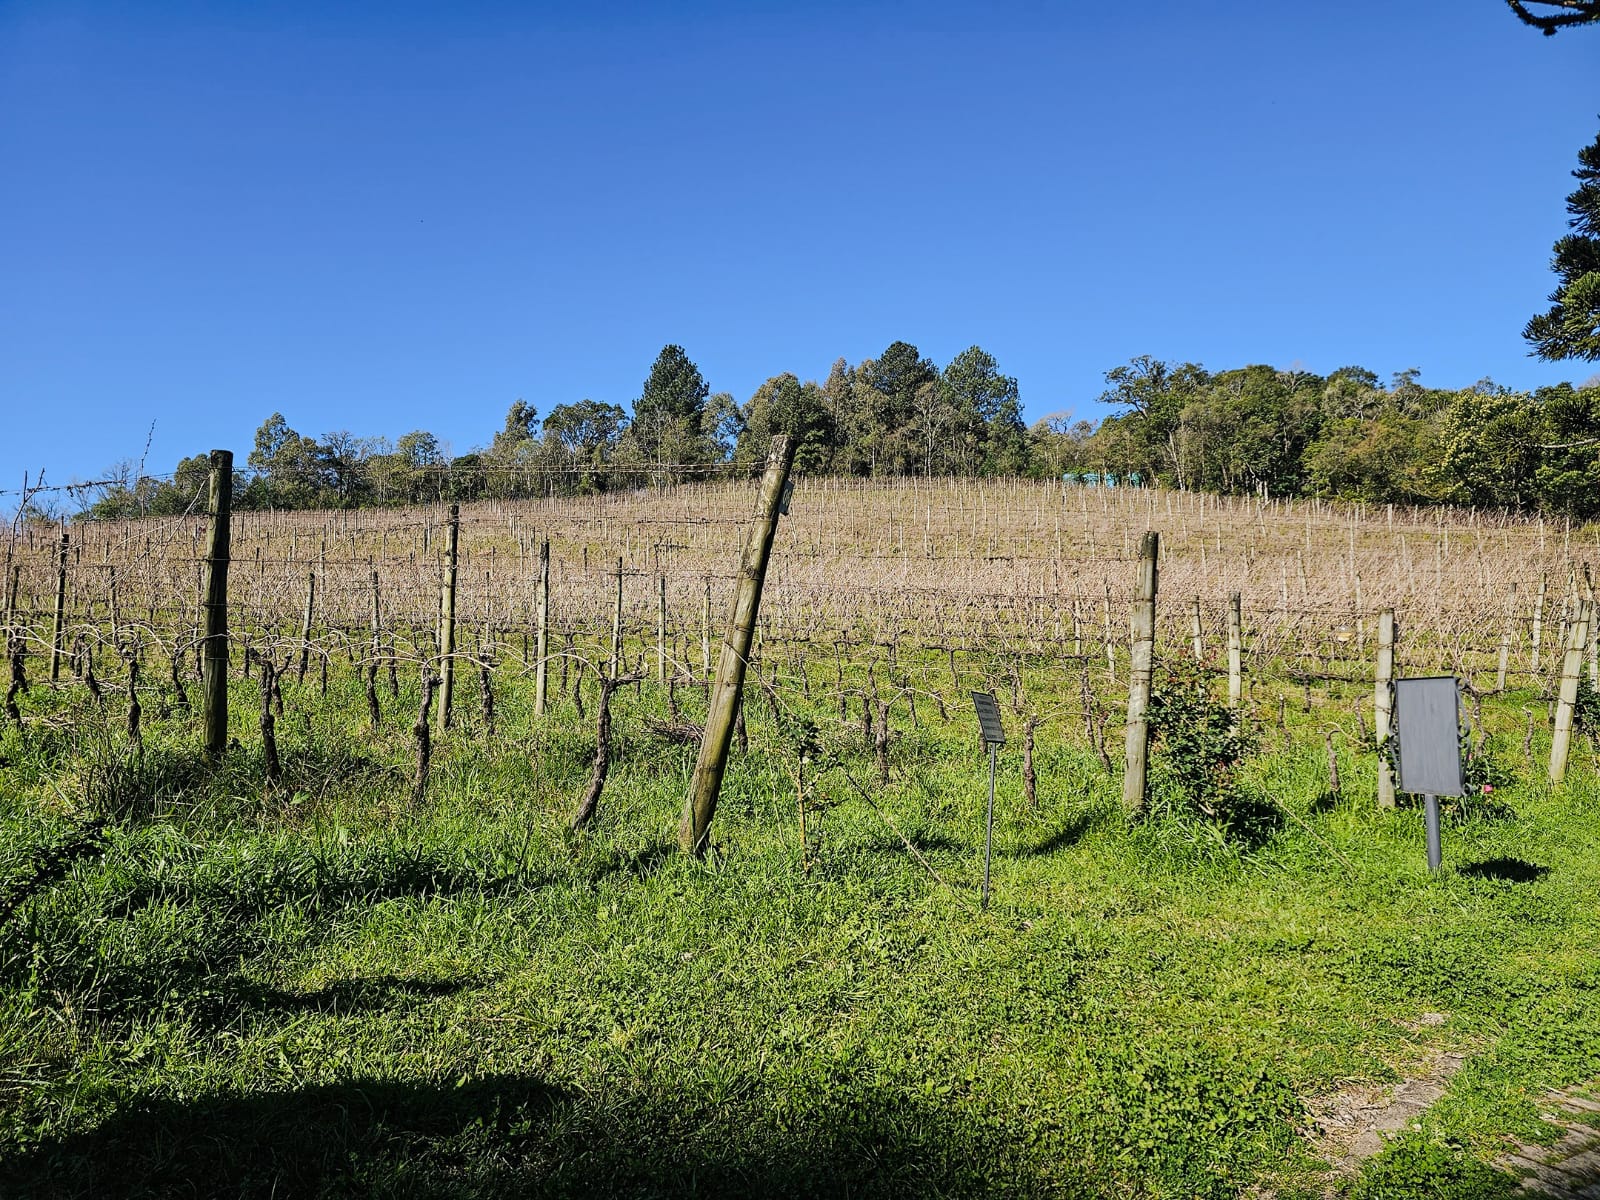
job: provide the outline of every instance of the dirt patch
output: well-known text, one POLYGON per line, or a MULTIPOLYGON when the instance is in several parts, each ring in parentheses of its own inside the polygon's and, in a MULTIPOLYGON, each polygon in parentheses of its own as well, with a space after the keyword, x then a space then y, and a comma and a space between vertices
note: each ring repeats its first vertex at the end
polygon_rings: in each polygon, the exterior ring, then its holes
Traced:
MULTIPOLYGON (((1438 1053, 1425 1061, 1420 1072, 1393 1085, 1354 1084, 1335 1093, 1308 1101, 1307 1106, 1315 1122, 1311 1136, 1314 1150, 1342 1176, 1355 1176, 1363 1162, 1383 1148, 1384 1135, 1400 1132, 1442 1095, 1451 1076, 1465 1063, 1464 1054, 1438 1053)), ((1439 1024, 1427 1019, 1434 1014, 1425 1014, 1420 1024, 1439 1024)))

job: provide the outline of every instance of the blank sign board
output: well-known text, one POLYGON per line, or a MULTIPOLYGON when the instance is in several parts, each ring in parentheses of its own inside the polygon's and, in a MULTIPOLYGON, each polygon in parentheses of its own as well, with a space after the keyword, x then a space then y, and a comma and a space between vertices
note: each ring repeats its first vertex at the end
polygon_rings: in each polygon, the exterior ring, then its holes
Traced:
POLYGON ((1458 685, 1455 677, 1438 677, 1395 680, 1395 715, 1399 768, 1399 788, 1407 792, 1440 796, 1460 796, 1464 791, 1461 774, 1458 710, 1458 685))
POLYGON ((979 721, 983 740, 987 744, 1002 747, 1005 743, 999 708, 992 694, 976 692, 971 693, 979 721))

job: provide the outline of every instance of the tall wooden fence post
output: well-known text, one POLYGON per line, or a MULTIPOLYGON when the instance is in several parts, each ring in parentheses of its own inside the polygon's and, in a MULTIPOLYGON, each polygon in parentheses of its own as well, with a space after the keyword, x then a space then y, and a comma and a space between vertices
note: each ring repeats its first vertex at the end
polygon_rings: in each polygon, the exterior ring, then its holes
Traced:
POLYGON ((754 632, 768 560, 776 530, 782 496, 795 453, 795 440, 788 435, 777 435, 772 441, 759 494, 755 519, 746 542, 728 632, 720 653, 716 676, 711 687, 704 735, 682 817, 679 840, 684 850, 698 854, 704 851, 721 785, 754 632))
POLYGON ((541 717, 545 714, 547 702, 548 673, 550 575, 550 542, 546 539, 541 542, 540 555, 540 573, 537 615, 537 660, 535 680, 535 716, 541 717))
POLYGON ((441 622, 439 639, 441 662, 438 699, 438 723, 441 731, 450 729, 453 696, 454 656, 456 637, 456 597, 458 566, 459 528, 459 505, 453 503, 449 509, 447 536, 445 573, 441 595, 441 622))
POLYGON ((1233 592, 1229 596, 1227 644, 1228 664, 1228 705, 1236 714, 1242 702, 1242 662, 1243 640, 1240 592, 1233 592))
POLYGON ((1200 596, 1196 596, 1193 603, 1192 622, 1192 649, 1196 662, 1203 662, 1204 658, 1203 625, 1201 602, 1200 596))
POLYGON ((1561 783, 1565 776, 1571 740, 1577 694, 1588 636, 1588 630, 1593 617, 1594 605, 1586 599, 1579 602, 1577 615, 1569 630, 1560 683, 1549 767, 1549 780, 1552 785, 1561 783))
POLYGON ((1395 804, 1395 787, 1390 763, 1388 742, 1392 731, 1392 719, 1395 633, 1396 627, 1394 609, 1382 609, 1378 623, 1378 649, 1375 676, 1374 709, 1374 731, 1378 749, 1377 778, 1377 803, 1380 808, 1392 808, 1395 804))
POLYGON ((50 677, 52 684, 58 683, 64 643, 66 589, 69 554, 69 534, 63 531, 60 536, 56 591, 54 609, 50 677))
POLYGON ((227 678, 229 659, 227 608, 227 589, 231 534, 232 452, 214 449, 210 454, 209 492, 211 515, 206 558, 207 573, 204 610, 203 703, 206 756, 214 760, 221 757, 227 746, 228 716, 227 678))
POLYGON ((1158 581, 1159 533, 1149 530, 1142 537, 1137 584, 1131 612, 1131 658, 1125 750, 1125 771, 1123 783, 1123 807, 1128 816, 1137 816, 1145 804, 1148 760, 1148 708, 1151 692, 1156 600, 1158 581))

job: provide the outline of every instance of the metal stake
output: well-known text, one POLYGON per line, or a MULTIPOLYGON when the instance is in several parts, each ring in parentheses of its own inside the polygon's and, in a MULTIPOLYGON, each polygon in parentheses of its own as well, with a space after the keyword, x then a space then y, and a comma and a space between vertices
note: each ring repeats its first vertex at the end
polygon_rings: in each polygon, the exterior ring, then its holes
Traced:
POLYGON ((1428 865, 1430 872, 1439 872, 1442 860, 1440 836, 1439 813, 1437 798, 1432 794, 1425 794, 1425 822, 1428 865))
POLYGON ((993 742, 988 743, 990 768, 988 801, 986 817, 985 861, 981 904, 984 909, 988 907, 990 888, 990 874, 994 801, 995 790, 996 757, 997 747, 993 742))

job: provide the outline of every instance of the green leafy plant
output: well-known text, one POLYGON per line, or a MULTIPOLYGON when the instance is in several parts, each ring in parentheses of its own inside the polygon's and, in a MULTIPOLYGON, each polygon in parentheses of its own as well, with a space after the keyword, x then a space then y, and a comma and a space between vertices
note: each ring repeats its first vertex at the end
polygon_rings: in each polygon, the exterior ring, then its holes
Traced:
POLYGON ((1252 748, 1252 739, 1235 713, 1212 697, 1208 675, 1200 664, 1182 657, 1160 661, 1155 669, 1149 715, 1153 752, 1152 816, 1172 815, 1201 820, 1220 828, 1226 837, 1253 845, 1264 840, 1278 824, 1277 810, 1241 786, 1238 769, 1252 748))

